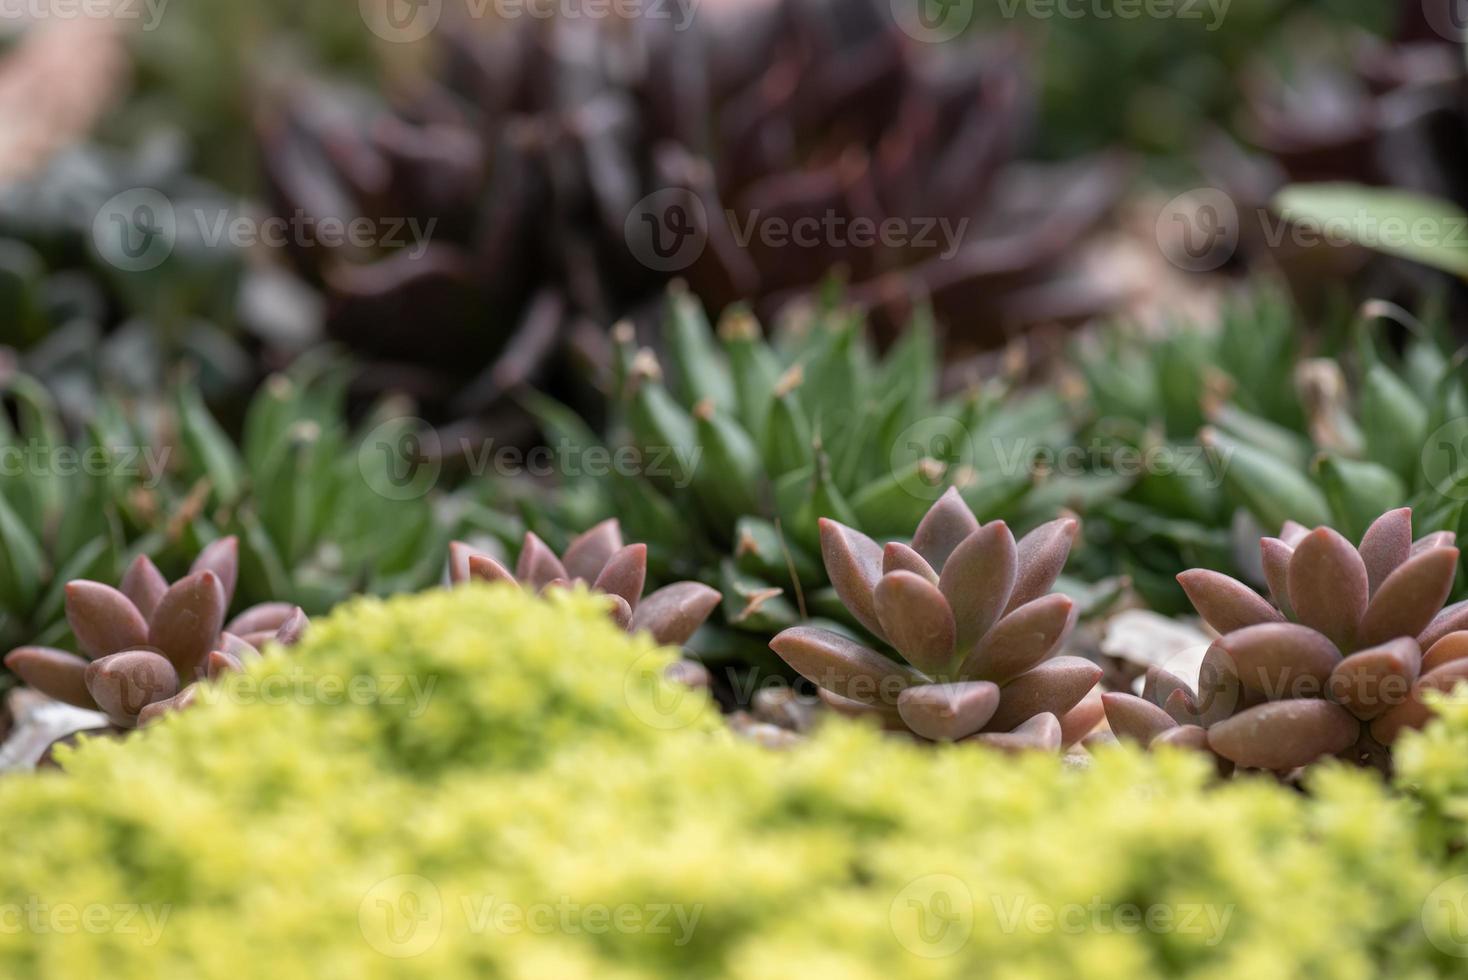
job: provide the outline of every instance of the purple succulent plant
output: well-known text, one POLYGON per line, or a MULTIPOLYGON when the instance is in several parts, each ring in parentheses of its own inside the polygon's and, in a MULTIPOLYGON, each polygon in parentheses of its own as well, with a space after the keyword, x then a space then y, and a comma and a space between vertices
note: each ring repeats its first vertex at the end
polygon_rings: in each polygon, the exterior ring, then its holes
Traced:
POLYGON ((889 727, 936 741, 974 740, 1003 748, 1058 748, 1079 741, 1100 719, 1099 704, 1086 698, 1102 675, 1099 666, 1079 657, 1052 657, 1075 623, 1076 608, 1070 597, 1049 592, 1064 565, 1079 525, 1073 518, 1062 518, 1040 526, 1017 542, 1003 520, 982 525, 952 488, 923 517, 909 545, 894 541, 884 546, 858 531, 827 518, 820 521, 823 558, 833 585, 847 610, 873 637, 897 651, 900 660, 836 632, 810 626, 786 629, 770 645, 796 671, 816 685, 823 700, 841 713, 876 717, 889 727))
POLYGON ((454 585, 474 579, 490 582, 510 582, 538 592, 550 587, 567 587, 579 583, 607 596, 613 602, 613 620, 630 632, 647 631, 659 645, 685 645, 722 599, 720 591, 694 581, 675 582, 642 597, 647 570, 647 545, 640 543, 624 544, 618 519, 605 520, 572 540, 561 558, 535 534, 527 531, 514 573, 491 556, 457 540, 450 545, 449 578, 454 585))
POLYGON ((1150 744, 1159 740, 1205 748, 1236 766, 1287 772, 1327 756, 1345 756, 1363 765, 1388 767, 1391 745, 1404 729, 1422 727, 1431 715, 1424 696, 1430 691, 1448 691, 1468 677, 1468 601, 1443 608, 1454 582, 1459 553, 1451 533, 1438 531, 1413 541, 1409 507, 1383 513, 1366 531, 1358 548, 1328 526, 1312 530, 1287 522, 1279 536, 1261 539, 1263 565, 1272 603, 1229 576, 1196 568, 1177 576, 1199 614, 1220 635, 1204 657, 1196 690, 1169 673, 1153 671, 1141 698, 1115 692, 1104 696, 1107 717, 1116 735, 1150 744))
POLYGON ((5 656, 5 664, 31 688, 65 703, 102 712, 119 728, 133 728, 194 701, 194 682, 242 668, 244 661, 259 657, 258 647, 272 641, 288 646, 298 642, 308 623, 302 609, 285 603, 266 603, 249 608, 226 624, 225 619, 238 577, 238 540, 232 536, 211 543, 198 556, 187 575, 171 585, 149 558, 140 555, 127 569, 118 589, 91 580, 73 580, 65 586, 66 615, 83 656, 58 649, 31 646, 17 648, 5 656))

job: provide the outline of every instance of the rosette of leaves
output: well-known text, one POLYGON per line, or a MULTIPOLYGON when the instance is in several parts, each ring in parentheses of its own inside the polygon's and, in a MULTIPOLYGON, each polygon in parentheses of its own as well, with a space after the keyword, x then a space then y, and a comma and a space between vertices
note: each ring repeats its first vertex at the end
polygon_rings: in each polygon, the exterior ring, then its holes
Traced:
POLYGON ((299 640, 308 623, 302 609, 278 602, 253 606, 225 624, 238 575, 238 541, 231 536, 211 544, 195 559, 189 574, 171 585, 147 556, 139 556, 127 569, 118 588, 88 580, 72 580, 65 587, 66 617, 83 656, 50 647, 26 646, 13 650, 5 656, 5 665, 35 690, 71 705, 103 712, 118 728, 132 728, 194 700, 193 683, 241 668, 243 661, 260 656, 258 648, 271 641, 290 646, 299 640))
POLYGON ((307 230, 365 220, 377 228, 433 225, 428 241, 328 247, 321 240, 292 253, 298 270, 328 294, 327 331, 373 364, 370 383, 398 387, 442 411, 479 413, 528 380, 554 377, 558 350, 604 353, 603 325, 656 308, 657 291, 677 270, 711 310, 747 300, 763 315, 817 291, 832 268, 846 268, 855 298, 876 310, 882 326, 893 330, 910 316, 916 294, 927 297, 964 342, 994 345, 1032 323, 1081 318, 1115 302, 1116 291, 1063 262, 1075 242, 1101 220, 1121 187, 1123 169, 1115 160, 1085 161, 1059 168, 1022 168, 1012 163, 1031 111, 1015 46, 969 46, 951 55, 907 37, 865 0, 779 0, 740 7, 736 16, 674 3, 660 17, 522 19, 493 32, 442 31, 439 71, 388 108, 355 106, 321 87, 295 86, 263 109, 260 138, 270 199, 279 214, 304 219, 307 230), (695 258, 666 261, 670 238, 691 231, 704 243, 695 258), (760 229, 804 227, 818 222, 817 241, 778 244, 760 229), (404 332, 405 318, 425 326, 404 332))
POLYGON ((450 544, 449 574, 452 585, 472 580, 513 583, 532 591, 583 586, 610 599, 614 621, 630 632, 647 632, 658 644, 681 647, 687 643, 721 601, 720 592, 701 583, 690 581, 669 584, 643 597, 647 573, 647 547, 642 543, 624 544, 620 523, 610 518, 574 538, 561 557, 532 532, 526 533, 513 573, 492 555, 458 540, 450 544))
POLYGON ((1390 746, 1404 729, 1422 727, 1430 717, 1427 692, 1451 692, 1468 672, 1468 602, 1444 607, 1452 588, 1460 553, 1450 532, 1433 532, 1414 540, 1411 510, 1401 507, 1381 515, 1369 526, 1357 548, 1334 529, 1286 524, 1280 536, 1261 539, 1261 559, 1269 585, 1268 601, 1241 582, 1217 572, 1195 568, 1178 576, 1200 616, 1221 635, 1204 657, 1196 690, 1172 674, 1152 678, 1150 700, 1115 693, 1104 695, 1108 719, 1116 734, 1152 743, 1157 739, 1203 747, 1240 767, 1288 772, 1326 756, 1339 756, 1367 765, 1390 768, 1390 746))
POLYGON ((1035 97, 1022 47, 1011 34, 926 45, 894 25, 894 10, 857 0, 767 0, 728 11, 702 8, 694 27, 707 27, 706 44, 697 44, 672 19, 639 18, 649 52, 638 88, 658 143, 651 148, 653 186, 684 191, 683 204, 708 241, 682 273, 712 310, 743 300, 768 317, 790 299, 812 295, 833 266, 847 269, 852 298, 870 308, 879 330, 897 330, 912 314, 916 296, 953 328, 953 342, 990 347, 1035 323, 1080 319, 1111 307, 1120 297, 1114 287, 1065 263, 1078 241, 1102 219, 1122 188, 1125 166, 1116 158, 1089 158, 1056 168, 1015 163, 1035 113, 1035 97), (818 247, 765 232, 819 220, 823 242, 818 247), (904 230, 858 238, 859 223, 904 230), (946 224, 950 240, 932 232, 946 224))
MULTIPOLYGON (((908 534, 947 486, 956 486, 969 507, 986 519, 1003 518, 1026 528, 1039 522, 1043 508, 1030 502, 1034 479, 1027 453, 1066 444, 1070 433, 1065 405, 1054 391, 1016 392, 1000 378, 972 385, 954 398, 939 397, 939 347, 932 320, 920 313, 885 357, 872 352, 860 313, 831 300, 807 317, 785 318, 767 340, 754 317, 742 307, 728 309, 714 329, 693 294, 675 287, 668 295, 663 358, 636 346, 628 330, 618 331, 618 397, 606 436, 598 436, 564 407, 538 397, 531 402, 558 457, 561 489, 553 498, 540 493, 514 501, 527 526, 552 543, 566 541, 565 527, 583 527, 615 515, 630 537, 647 543, 650 576, 660 582, 690 577, 717 584, 724 595, 723 623, 744 636, 727 636, 731 652, 761 659, 767 636, 804 620, 804 610, 846 619, 820 561, 820 517, 830 517, 878 538, 908 534)), ((483 530, 507 536, 486 519, 483 530)), ((483 492, 508 492, 504 483, 483 492)))
POLYGON ((901 656, 892 657, 844 634, 807 624, 782 631, 770 647, 817 688, 824 702, 842 713, 875 717, 885 724, 936 741, 973 740, 1009 749, 1037 748, 1055 751, 1078 741, 1099 722, 1099 705, 1085 699, 1102 675, 1099 666, 1078 657, 1052 657, 1075 623, 1076 605, 1068 596, 1049 592, 1064 565, 1078 528, 1076 520, 1063 518, 1044 524, 1017 542, 1004 521, 980 524, 955 490, 948 491, 923 517, 909 545, 894 541, 882 546, 869 536, 833 520, 821 519, 823 558, 839 597, 869 635, 901 656))

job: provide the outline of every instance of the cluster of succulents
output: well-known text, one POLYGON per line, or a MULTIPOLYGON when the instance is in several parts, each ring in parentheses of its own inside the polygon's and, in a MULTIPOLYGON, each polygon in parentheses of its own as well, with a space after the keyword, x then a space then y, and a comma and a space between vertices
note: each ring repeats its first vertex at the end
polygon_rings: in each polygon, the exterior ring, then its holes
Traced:
POLYGON ((1269 601, 1229 575, 1197 568, 1178 576, 1202 619, 1220 635, 1204 657, 1196 684, 1163 670, 1153 673, 1142 698, 1115 691, 1104 696, 1106 715, 1115 734, 1150 744, 1161 742, 1202 748, 1241 768, 1290 772, 1329 755, 1389 770, 1391 747, 1403 730, 1422 727, 1430 718, 1429 692, 1450 693, 1468 674, 1468 602, 1446 606, 1460 558, 1452 533, 1434 532, 1413 540, 1412 511, 1403 507, 1382 514, 1366 531, 1357 548, 1334 529, 1286 524, 1280 536, 1261 539, 1261 559, 1269 585, 1269 601))
POLYGON ((104 713, 113 725, 125 729, 148 723, 163 713, 192 704, 197 695, 194 683, 240 669, 245 661, 260 657, 259 648, 271 642, 289 646, 299 641, 308 623, 300 607, 277 602, 251 606, 226 622, 239 573, 239 541, 230 536, 212 543, 197 556, 188 575, 171 584, 146 555, 135 558, 117 587, 83 579, 65 583, 66 617, 82 655, 51 647, 23 646, 7 653, 4 664, 32 688, 65 703, 104 713))
POLYGON ((687 581, 669 584, 643 597, 647 573, 647 546, 642 543, 624 544, 619 522, 614 517, 600 523, 575 538, 560 557, 532 532, 526 532, 513 574, 493 556, 462 541, 449 544, 449 578, 454 585, 472 580, 512 583, 537 593, 549 588, 587 587, 611 601, 613 621, 631 632, 647 632, 658 644, 681 647, 688 643, 721 600, 720 592, 699 582, 687 581))
POLYGON ((1307 971, 1446 978, 1460 974, 1457 890, 1439 888, 1463 870, 1463 760, 1468 716, 1410 740, 1416 759, 1398 778, 1414 806, 1362 772, 1321 772, 1307 794, 1269 785, 1209 785, 1201 765, 1104 750, 1083 778, 1036 754, 1017 762, 986 751, 927 751, 855 725, 831 724, 794 751, 774 754, 734 739, 709 738, 698 721, 699 695, 627 682, 652 648, 608 623, 601 603, 569 594, 549 603, 509 590, 457 589, 346 607, 312 630, 292 660, 262 665, 259 680, 373 678, 384 686, 404 674, 440 678, 430 714, 405 699, 354 711, 317 704, 270 705, 241 700, 178 715, 140 741, 92 741, 65 756, 67 779, 0 779, 0 806, 13 859, 0 863, 0 890, 65 908, 140 901, 132 932, 23 930, 0 946, 0 970, 13 977, 107 976, 152 980, 161 960, 200 980, 322 974, 350 961, 370 980, 401 976, 403 956, 425 949, 445 980, 551 970, 667 978, 808 970, 833 975, 976 975, 1018 961, 1029 978, 1120 977, 1213 977, 1266 962, 1307 971), (489 880, 498 904, 533 909, 559 899, 575 934, 511 934, 488 944, 472 919, 449 911, 482 900, 489 880), (650 927, 628 941, 607 941, 597 909, 626 909, 650 927), (1025 905, 1077 911, 1063 940, 1025 905), (1022 924, 1010 930, 965 925, 991 903, 1022 924), (403 833, 405 800, 433 815, 430 827, 403 833), (667 712, 662 730, 642 720, 644 711, 667 712), (1333 929, 1318 929, 1320 909, 1330 909, 1333 929))
POLYGON ((809 624, 786 629, 770 645, 797 672, 816 685, 824 702, 839 713, 870 717, 933 741, 973 740, 1005 749, 1036 748, 1054 750, 1077 743, 1100 722, 1100 705, 1086 698, 1103 674, 1099 666, 1079 657, 1051 657, 1075 624, 1076 608, 1070 597, 1050 591, 1065 564, 1078 524, 1064 517, 1037 528, 1017 542, 1003 520, 980 524, 955 490, 950 490, 924 515, 909 544, 893 541, 883 546, 861 532, 831 520, 821 519, 822 557, 839 597, 867 633, 902 656, 896 660, 845 634, 809 624))
MULTIPOLYGON (((1008 377, 968 378, 957 396, 940 396, 939 339, 931 318, 919 313, 895 347, 875 355, 860 312, 832 299, 807 315, 782 319, 767 339, 755 317, 743 307, 732 307, 712 326, 694 295, 675 285, 668 294, 661 357, 637 345, 630 329, 617 330, 617 394, 606 435, 599 435, 567 409, 540 396, 531 402, 552 447, 566 459, 561 493, 510 496, 506 486, 484 486, 489 507, 469 512, 466 521, 515 506, 526 526, 548 541, 564 544, 572 532, 615 515, 632 538, 647 543, 650 576, 658 583, 689 577, 717 584, 726 598, 715 648, 758 659, 769 635, 802 619, 801 606, 844 617, 821 562, 820 518, 829 517, 876 537, 908 534, 946 487, 956 487, 975 513, 1028 529, 1055 515, 1053 500, 1033 494, 1035 479, 1027 454, 1065 445, 1072 436, 1064 400, 1050 391, 1020 391, 1008 377), (597 457, 620 462, 598 474, 584 463, 597 457)), ((515 545, 498 517, 481 527, 515 545)))
POLYGON ((149 554, 166 570, 178 574, 209 543, 228 536, 239 538, 239 591, 243 602, 288 601, 316 614, 359 592, 380 594, 426 587, 438 577, 453 518, 441 504, 436 460, 424 458, 411 406, 399 400, 381 403, 355 427, 348 422, 344 395, 349 369, 329 356, 302 358, 287 372, 269 377, 249 404, 238 444, 205 404, 198 386, 185 382, 146 402, 106 394, 75 437, 47 387, 27 374, 11 372, 0 379, 0 390, 15 413, 0 412, 0 611, 0 645, 56 645, 65 639, 64 584, 73 579, 117 580, 134 555, 149 554))

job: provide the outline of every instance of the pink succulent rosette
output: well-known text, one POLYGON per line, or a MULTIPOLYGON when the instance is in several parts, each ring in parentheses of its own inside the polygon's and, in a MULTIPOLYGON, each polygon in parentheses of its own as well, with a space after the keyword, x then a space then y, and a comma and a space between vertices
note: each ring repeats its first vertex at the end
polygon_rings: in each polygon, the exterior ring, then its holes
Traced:
POLYGON ((5 665, 33 689, 59 701, 104 713, 119 728, 133 728, 194 701, 196 681, 240 669, 245 661, 259 656, 259 647, 270 641, 289 646, 299 641, 308 623, 301 608, 285 603, 266 603, 251 607, 226 624, 225 620, 238 577, 238 541, 233 535, 210 544, 199 554, 188 575, 171 585, 149 558, 140 555, 128 568, 118 588, 88 580, 73 580, 65 586, 66 614, 82 655, 48 647, 24 646, 6 654, 5 665))
POLYGON ((628 632, 647 632, 659 645, 684 646, 721 601, 721 592, 699 582, 685 581, 668 585, 642 597, 647 571, 647 546, 641 543, 624 544, 618 519, 607 519, 572 540, 562 558, 532 532, 527 532, 513 574, 495 558, 460 541, 450 543, 449 576, 452 585, 474 580, 514 583, 534 591, 580 584, 607 597, 613 603, 613 619, 628 632))
POLYGON ((1390 746, 1404 729, 1422 727, 1430 717, 1426 693, 1450 691, 1468 676, 1468 601, 1443 608, 1453 586, 1459 555, 1452 533, 1436 532, 1413 541, 1410 508, 1385 512, 1367 529, 1358 548, 1328 526, 1310 530, 1288 521, 1278 536, 1261 539, 1262 562, 1270 599, 1218 571, 1194 569, 1177 576, 1199 614, 1220 635, 1205 655, 1196 688, 1169 674, 1153 670, 1141 698, 1115 692, 1104 696, 1107 718, 1117 735, 1147 743, 1162 741, 1205 749, 1238 767, 1288 772, 1326 756, 1342 756, 1363 765, 1390 768, 1390 746))
POLYGON ((1052 656, 1074 625, 1077 610, 1070 597, 1050 591, 1065 563, 1079 526, 1068 517, 1044 524, 1017 541, 1003 520, 982 525, 952 488, 925 514, 910 543, 879 544, 864 534, 832 520, 821 520, 822 555, 830 578, 846 609, 873 637, 895 650, 901 660, 836 632, 811 626, 786 629, 770 645, 795 670, 816 685, 824 702, 842 713, 879 718, 887 727, 936 741, 972 740, 1007 749, 1039 748, 1054 751, 1078 741, 1100 721, 1100 703, 1088 697, 1102 674, 1100 667, 1080 657, 1052 656))

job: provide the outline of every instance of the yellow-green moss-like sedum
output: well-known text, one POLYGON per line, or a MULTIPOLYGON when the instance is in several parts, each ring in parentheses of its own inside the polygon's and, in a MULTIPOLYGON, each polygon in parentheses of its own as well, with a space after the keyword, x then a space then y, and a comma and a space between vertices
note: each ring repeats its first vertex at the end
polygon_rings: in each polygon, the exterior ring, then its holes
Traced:
POLYGON ((1325 768, 1309 796, 1251 779, 1211 787, 1198 759, 1111 750, 1083 773, 1042 755, 1013 759, 970 747, 923 749, 841 722, 791 752, 770 752, 727 736, 702 696, 663 685, 658 674, 672 654, 620 633, 587 595, 536 600, 506 589, 474 587, 386 601, 357 601, 318 624, 297 651, 272 657, 204 705, 122 742, 94 741, 66 758, 67 771, 0 783, 0 976, 22 978, 364 978, 875 977, 1085 978, 1463 975, 1450 927, 1468 923, 1429 903, 1461 869, 1444 859, 1466 813, 1468 714, 1403 747, 1412 795, 1394 794, 1365 774, 1325 768))

